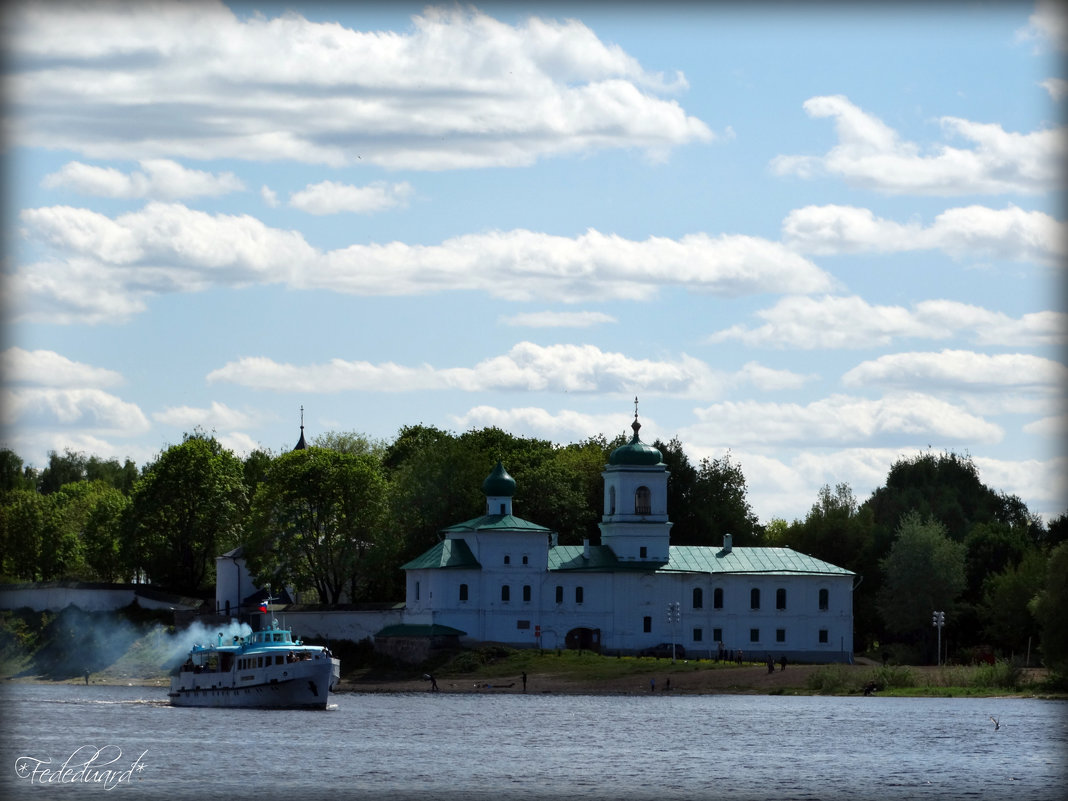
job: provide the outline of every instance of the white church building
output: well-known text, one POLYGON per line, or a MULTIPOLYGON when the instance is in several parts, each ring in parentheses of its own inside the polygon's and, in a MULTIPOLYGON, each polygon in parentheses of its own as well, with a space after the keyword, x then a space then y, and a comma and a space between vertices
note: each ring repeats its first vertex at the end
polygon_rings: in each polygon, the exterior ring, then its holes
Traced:
POLYGON ((668 469, 659 450, 640 441, 637 413, 631 441, 613 451, 603 472, 604 494, 600 545, 560 546, 553 530, 513 515, 512 500, 516 484, 500 462, 482 484, 487 506, 485 515, 445 528, 442 541, 401 568, 407 573, 403 628, 458 632, 460 642, 497 642, 518 647, 587 648, 605 653, 635 653, 663 642, 681 644, 689 657, 715 657, 721 648, 754 660, 785 657, 792 661, 845 662, 852 661, 852 595, 855 573, 785 547, 733 547, 729 534, 721 546, 671 546, 667 498, 668 469))

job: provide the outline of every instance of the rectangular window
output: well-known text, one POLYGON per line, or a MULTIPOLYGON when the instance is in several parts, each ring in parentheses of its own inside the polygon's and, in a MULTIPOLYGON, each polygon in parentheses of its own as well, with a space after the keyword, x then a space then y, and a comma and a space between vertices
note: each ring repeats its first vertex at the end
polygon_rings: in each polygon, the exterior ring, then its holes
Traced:
POLYGON ((557 585, 555 589, 555 603, 559 604, 563 603, 564 593, 564 587, 557 585))
POLYGON ((580 586, 575 588, 575 602, 579 604, 583 603, 583 598, 584 594, 583 587, 580 586))
POLYGON ((523 555, 522 558, 522 564, 526 566, 529 562, 529 558, 527 555, 523 555))
POLYGON ((501 602, 508 602, 510 599, 510 585, 502 585, 501 590, 501 602))
POLYGON ((693 609, 699 609, 703 608, 703 589, 698 587, 693 589, 692 594, 692 603, 693 609))
POLYGON ((751 591, 751 609, 755 610, 760 608, 760 590, 757 588, 753 588, 751 591))
POLYGON ((785 588, 778 588, 776 591, 776 608, 779 610, 786 610, 786 597, 787 593, 785 588))
POLYGON ((652 620, 651 616, 644 616, 643 619, 643 633, 650 633, 652 629, 652 620))
POLYGON ((459 585, 459 601, 468 601, 468 586, 465 582, 459 585))
POLYGON ((819 643, 824 644, 828 643, 828 629, 819 629, 819 643))
POLYGON ((517 629, 524 630, 530 630, 530 620, 517 620, 517 629))
POLYGON ((714 589, 713 596, 713 607, 716 609, 722 609, 724 600, 723 589, 719 587, 714 589))
POLYGON ((506 565, 510 564, 510 555, 504 555, 503 559, 503 563, 506 565))
POLYGON ((750 642, 760 642, 760 630, 757 628, 751 628, 750 631, 750 642))
POLYGON ((825 588, 819 590, 819 608, 822 612, 828 610, 829 606, 829 591, 825 588))
POLYGON ((780 643, 784 643, 786 635, 785 629, 776 629, 776 642, 780 643))
POLYGON ((531 594, 532 592, 531 585, 523 585, 523 602, 531 602, 531 594))
POLYGON ((415 600, 418 601, 420 600, 420 582, 416 580, 415 585, 415 600))
POLYGON ((647 546, 641 546, 639 556, 642 560, 647 558, 647 546))
POLYGON ((703 637, 703 630, 700 628, 693 628, 693 642, 701 642, 703 637))
POLYGON ((713 628, 713 640, 718 643, 721 643, 723 638, 722 629, 720 628, 713 628))

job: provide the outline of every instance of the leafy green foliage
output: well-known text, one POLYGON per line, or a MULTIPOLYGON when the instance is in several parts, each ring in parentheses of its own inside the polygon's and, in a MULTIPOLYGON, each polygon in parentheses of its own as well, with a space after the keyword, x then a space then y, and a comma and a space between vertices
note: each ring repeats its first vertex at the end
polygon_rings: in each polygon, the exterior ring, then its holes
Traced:
POLYGON ((964 546, 949 539, 942 524, 933 520, 923 521, 918 512, 913 511, 903 518, 893 547, 882 563, 885 579, 878 598, 878 608, 889 631, 917 642, 931 627, 932 611, 944 611, 951 621, 956 598, 964 586, 964 546))
POLYGON ((252 507, 252 525, 245 543, 249 568, 263 584, 316 589, 321 604, 338 604, 347 589, 351 600, 362 599, 366 582, 374 575, 364 558, 378 545, 386 499, 386 485, 376 458, 363 454, 357 455, 316 447, 284 454, 273 461, 259 486, 252 507))
POLYGON ((242 536, 243 513, 246 506, 242 462, 213 438, 196 434, 187 436, 182 444, 169 447, 154 464, 150 465, 135 486, 126 519, 130 563, 144 570, 153 582, 181 592, 195 593, 214 577, 214 557, 235 545, 242 536))
POLYGON ((1062 543, 1050 552, 1044 586, 1032 601, 1030 608, 1040 625, 1042 634, 1042 653, 1046 665, 1064 676, 1068 676, 1068 626, 1065 622, 1068 618, 1068 543, 1062 543))

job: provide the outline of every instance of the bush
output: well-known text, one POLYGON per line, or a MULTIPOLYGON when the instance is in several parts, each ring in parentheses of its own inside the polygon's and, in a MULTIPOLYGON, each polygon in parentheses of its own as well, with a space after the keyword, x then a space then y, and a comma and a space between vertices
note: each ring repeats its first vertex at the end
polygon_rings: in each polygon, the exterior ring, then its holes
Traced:
POLYGON ((910 667, 904 666, 885 665, 877 668, 873 671, 870 679, 879 689, 916 687, 916 679, 910 667))
POLYGON ((822 667, 812 672, 806 679, 806 687, 811 691, 822 694, 839 694, 859 691, 860 683, 857 676, 852 673, 846 666, 837 664, 822 667))

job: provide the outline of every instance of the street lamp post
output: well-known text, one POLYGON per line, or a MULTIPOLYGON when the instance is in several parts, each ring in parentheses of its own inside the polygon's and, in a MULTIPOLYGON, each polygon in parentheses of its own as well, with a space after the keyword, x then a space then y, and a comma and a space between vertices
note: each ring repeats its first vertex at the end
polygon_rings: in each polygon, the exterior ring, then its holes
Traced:
POLYGON ((938 636, 937 644, 936 665, 941 666, 941 634, 942 628, 945 624, 945 615, 943 611, 934 611, 932 614, 932 625, 937 628, 938 636))
POLYGON ((667 621, 671 627, 672 635, 672 642, 671 646, 672 652, 672 663, 675 664, 675 642, 677 638, 677 625, 681 618, 681 606, 679 602, 671 602, 667 604, 667 621))

